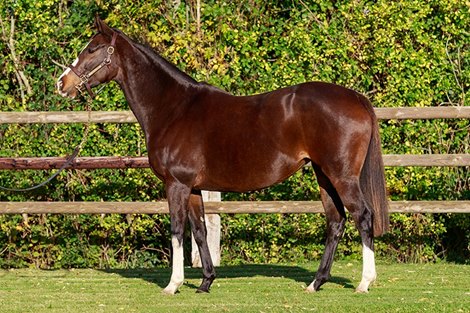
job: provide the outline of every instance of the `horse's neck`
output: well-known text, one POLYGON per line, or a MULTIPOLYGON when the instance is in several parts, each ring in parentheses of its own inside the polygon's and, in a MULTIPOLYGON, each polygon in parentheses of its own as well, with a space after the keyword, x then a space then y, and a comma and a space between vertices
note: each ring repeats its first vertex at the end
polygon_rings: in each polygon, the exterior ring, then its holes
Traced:
POLYGON ((133 46, 133 48, 128 50, 121 58, 121 68, 123 73, 117 80, 123 90, 129 105, 147 136, 157 128, 165 128, 179 114, 185 109, 185 105, 197 87, 197 83, 188 76, 157 56, 152 56, 149 51, 133 46))

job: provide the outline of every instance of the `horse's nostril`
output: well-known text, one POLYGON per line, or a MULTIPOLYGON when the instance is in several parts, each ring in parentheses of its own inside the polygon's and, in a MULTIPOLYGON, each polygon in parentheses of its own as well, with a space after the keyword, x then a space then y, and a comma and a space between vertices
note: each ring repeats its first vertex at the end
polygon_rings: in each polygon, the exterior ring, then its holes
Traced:
POLYGON ((57 92, 61 95, 65 97, 66 95, 67 97, 67 93, 63 91, 64 82, 63 82, 61 78, 60 80, 57 81, 57 92))

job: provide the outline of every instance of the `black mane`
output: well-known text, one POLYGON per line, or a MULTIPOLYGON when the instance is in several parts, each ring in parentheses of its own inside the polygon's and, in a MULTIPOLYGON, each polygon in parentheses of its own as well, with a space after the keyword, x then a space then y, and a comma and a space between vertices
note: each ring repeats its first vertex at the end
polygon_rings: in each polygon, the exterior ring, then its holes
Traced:
POLYGON ((184 83, 194 85, 199 83, 189 75, 184 72, 163 57, 151 47, 147 44, 141 44, 136 41, 131 39, 119 30, 115 29, 113 30, 117 32, 122 36, 128 40, 128 42, 136 48, 150 60, 154 63, 158 65, 161 69, 168 73, 173 77, 184 83))

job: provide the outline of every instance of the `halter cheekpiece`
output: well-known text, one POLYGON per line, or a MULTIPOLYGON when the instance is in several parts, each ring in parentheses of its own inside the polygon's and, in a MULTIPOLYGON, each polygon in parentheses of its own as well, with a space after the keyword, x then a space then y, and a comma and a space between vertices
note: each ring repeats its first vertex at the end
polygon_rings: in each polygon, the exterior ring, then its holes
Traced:
POLYGON ((117 32, 113 32, 113 34, 111 42, 107 49, 107 55, 103 61, 89 72, 81 74, 76 68, 75 66, 71 65, 69 67, 75 75, 77 75, 80 79, 80 83, 75 86, 79 93, 83 93, 85 87, 90 96, 94 99, 95 95, 91 89, 91 87, 89 83, 89 79, 105 66, 109 66, 111 63, 111 57, 115 50, 115 44, 117 36, 117 32))

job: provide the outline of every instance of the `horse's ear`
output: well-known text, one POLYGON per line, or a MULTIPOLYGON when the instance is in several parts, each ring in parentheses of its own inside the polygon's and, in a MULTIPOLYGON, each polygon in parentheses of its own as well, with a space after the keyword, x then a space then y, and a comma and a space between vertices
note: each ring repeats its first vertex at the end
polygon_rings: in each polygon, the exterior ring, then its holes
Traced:
POLYGON ((102 21, 98 14, 95 15, 94 24, 95 28, 99 31, 97 32, 101 32, 101 25, 102 21))
POLYGON ((97 28, 98 32, 107 35, 112 36, 113 32, 113 31, 97 14, 95 17, 95 27, 97 28))

